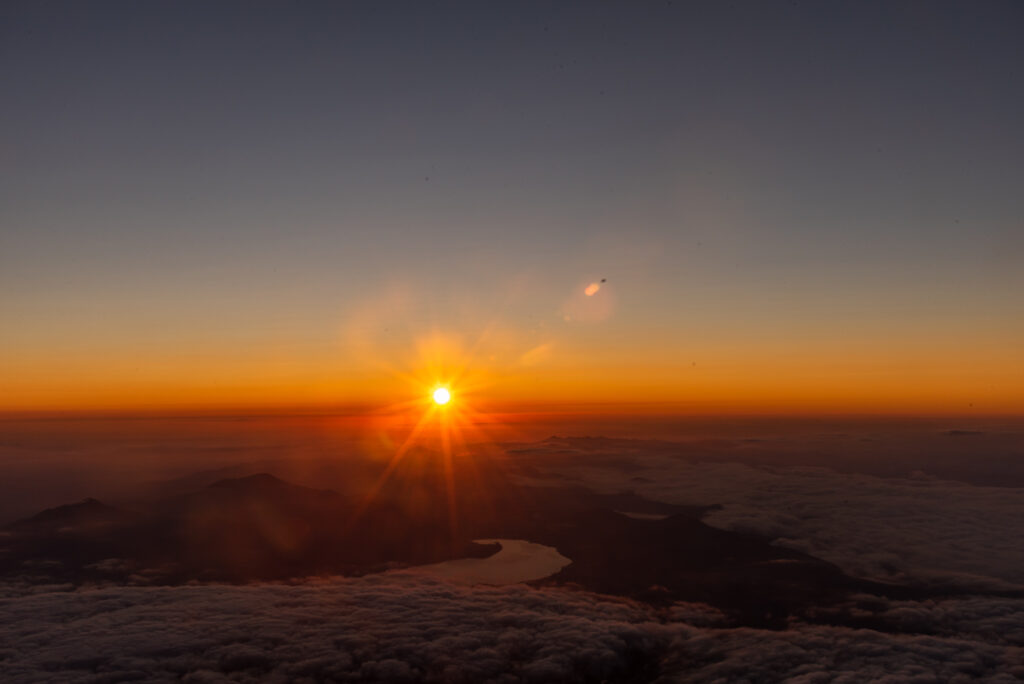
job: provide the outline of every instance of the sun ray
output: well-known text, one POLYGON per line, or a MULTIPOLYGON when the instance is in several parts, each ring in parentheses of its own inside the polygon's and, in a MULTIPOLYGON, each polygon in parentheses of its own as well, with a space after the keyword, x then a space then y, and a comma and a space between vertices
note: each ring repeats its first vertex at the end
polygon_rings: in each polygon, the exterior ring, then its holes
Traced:
POLYGON ((458 535, 458 520, 454 470, 452 459, 451 436, 449 431, 450 427, 447 416, 441 416, 441 430, 444 473, 448 506, 448 510, 450 541, 454 548, 458 535))
MULTIPOLYGON (((457 338, 436 330, 414 344, 416 359, 407 369, 390 368, 388 373, 408 386, 412 395, 381 410, 382 430, 408 429, 405 418, 415 418, 411 428, 390 456, 379 475, 355 508, 348 523, 349 528, 379 499, 385 497, 384 489, 392 479, 397 481, 410 475, 416 479, 427 474, 444 492, 447 523, 453 552, 462 541, 463 525, 460 519, 460 501, 468 495, 477 500, 475 505, 485 504, 489 483, 497 472, 507 471, 508 464, 498 451, 480 446, 492 438, 492 417, 474 407, 474 400, 492 384, 475 359, 486 345, 493 326, 487 326, 467 349, 459 344, 457 338), (435 453, 434 461, 408 460, 409 452, 415 446, 425 446, 424 454, 435 453), (404 469, 403 463, 422 464, 426 471, 404 469), (477 462, 482 458, 487 460, 487 466, 477 462), (477 446, 466 449, 471 442, 477 446)), ((411 493, 417 488, 413 481, 405 481, 411 493)), ((509 425, 501 432, 507 437, 509 425)))
POLYGON ((383 472, 361 501, 352 514, 346 526, 350 528, 361 516, 373 502, 394 471, 398 466, 407 452, 415 443, 416 439, 428 423, 433 413, 433 409, 428 408, 421 416, 411 432, 404 441, 396 450, 383 472))

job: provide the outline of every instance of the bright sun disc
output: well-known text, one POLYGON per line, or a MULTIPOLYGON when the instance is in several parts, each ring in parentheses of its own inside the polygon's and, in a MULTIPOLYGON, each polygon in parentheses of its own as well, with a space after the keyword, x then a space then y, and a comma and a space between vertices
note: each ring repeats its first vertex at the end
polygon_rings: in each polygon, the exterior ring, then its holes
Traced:
POLYGON ((447 388, 442 387, 437 389, 433 393, 433 399, 436 404, 441 405, 447 404, 450 400, 451 396, 447 388))

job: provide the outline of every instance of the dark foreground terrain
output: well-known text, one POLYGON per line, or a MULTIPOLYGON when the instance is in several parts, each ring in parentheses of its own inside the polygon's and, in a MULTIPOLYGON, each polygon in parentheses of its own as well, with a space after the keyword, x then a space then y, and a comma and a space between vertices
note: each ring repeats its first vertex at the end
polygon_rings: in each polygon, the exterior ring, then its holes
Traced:
MULTIPOLYGON (((6 682, 433 682, 437 684, 492 682, 640 683, 801 681, 1020 682, 1024 598, 1014 584, 892 575, 888 583, 865 581, 847 552, 823 558, 782 546, 774 537, 736 530, 774 529, 800 540, 800 526, 721 526, 721 518, 749 506, 721 483, 735 476, 735 487, 754 488, 768 523, 780 512, 820 520, 829 514, 799 490, 826 491, 840 514, 855 508, 859 528, 838 514, 824 530, 833 547, 871 535, 883 551, 901 548, 893 540, 910 540, 907 557, 919 561, 921 541, 966 528, 991 562, 1013 552, 1014 491, 917 480, 860 480, 828 472, 695 466, 697 447, 594 438, 551 438, 448 458, 424 449, 412 450, 390 468, 388 457, 264 459, 142 484, 27 516, 0 529, 0 680, 6 682), (521 539, 553 547, 572 562, 544 580, 504 586, 450 582, 426 570, 382 572, 454 559, 491 556, 499 545, 473 543, 478 539, 521 539), (934 521, 910 535, 886 535, 877 520, 894 525, 917 518, 934 521), (936 498, 963 514, 936 517, 936 498), (989 544, 985 533, 993 524, 1008 541, 989 544), (653 498, 705 504, 676 506, 653 498), (615 491, 620 482, 637 491, 615 491)), ((518 562, 507 544, 495 562, 518 562)))
MULTIPOLYGON (((197 581, 240 582, 289 579, 317 575, 359 575, 458 558, 490 556, 499 547, 473 543, 478 538, 518 538, 555 547, 573 563, 537 585, 567 585, 666 606, 678 601, 699 602, 718 607, 737 625, 783 628, 792 616, 841 623, 854 619, 830 606, 846 605, 850 595, 865 593, 897 599, 928 597, 927 591, 853 579, 833 565, 800 552, 772 545, 770 539, 712 528, 700 520, 707 509, 652 502, 629 492, 601 496, 581 487, 542 487, 521 485, 504 466, 473 464, 450 469, 427 451, 390 471, 361 464, 323 478, 343 491, 299 486, 266 472, 207 481, 225 473, 206 473, 163 484, 115 506, 92 499, 47 510, 3 528, 0 574, 8 581, 24 584, 115 584, 174 585, 197 581)), ((871 624, 862 609, 858 624, 871 624)))

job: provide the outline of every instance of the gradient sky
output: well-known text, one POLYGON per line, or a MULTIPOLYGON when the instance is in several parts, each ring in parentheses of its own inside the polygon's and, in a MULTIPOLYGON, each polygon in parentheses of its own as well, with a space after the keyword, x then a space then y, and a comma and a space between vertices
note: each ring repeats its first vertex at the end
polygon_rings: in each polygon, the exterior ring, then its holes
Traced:
POLYGON ((420 390, 395 373, 445 380, 461 365, 481 398, 529 405, 556 402, 665 405, 684 411, 1024 412, 1024 5, 1014 2, 405 3, 5 2, 0 10, 0 150, 0 410, 374 404, 399 401, 420 390), (583 288, 608 279, 592 298, 583 288))

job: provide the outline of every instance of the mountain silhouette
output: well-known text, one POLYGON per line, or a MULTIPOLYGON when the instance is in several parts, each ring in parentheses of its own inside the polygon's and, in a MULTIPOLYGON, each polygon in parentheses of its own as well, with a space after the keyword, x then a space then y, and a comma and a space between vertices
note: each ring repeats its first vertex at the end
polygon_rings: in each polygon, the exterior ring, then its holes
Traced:
POLYGON ((46 509, 35 515, 15 522, 10 527, 14 529, 38 528, 46 526, 93 526, 122 523, 131 517, 124 511, 107 505, 93 498, 86 498, 80 502, 72 504, 68 504, 46 509))
POLYGON ((923 596, 922 591, 851 579, 834 565, 795 550, 774 546, 769 538, 712 528, 700 519, 712 507, 688 507, 650 501, 630 492, 598 494, 580 487, 534 487, 519 485, 482 470, 474 474, 476 485, 448 489, 441 480, 414 469, 360 498, 290 483, 268 472, 217 480, 191 492, 136 503, 132 510, 118 509, 92 499, 50 509, 5 527, 0 538, 5 548, 0 555, 0 576, 41 583, 138 582, 168 584, 202 581, 278 580, 324 574, 354 575, 494 553, 496 546, 474 544, 472 539, 517 538, 551 546, 573 561, 558 573, 537 583, 568 584, 666 606, 678 601, 706 602, 721 608, 741 624, 783 628, 790 616, 824 605, 838 605, 857 592, 906 598, 923 596))
POLYGON ((136 510, 126 511, 110 507, 94 499, 49 509, 4 528, 7 553, 0 556, 0 575, 17 573, 26 563, 46 566, 54 581, 120 580, 143 569, 152 580, 171 583, 192 580, 239 581, 286 578, 324 573, 362 574, 390 568, 493 553, 465 538, 453 538, 444 514, 423 515, 384 499, 361 506, 335 491, 309 488, 286 482, 267 472, 243 477, 222 479, 196 491, 148 502, 136 502, 136 510))

